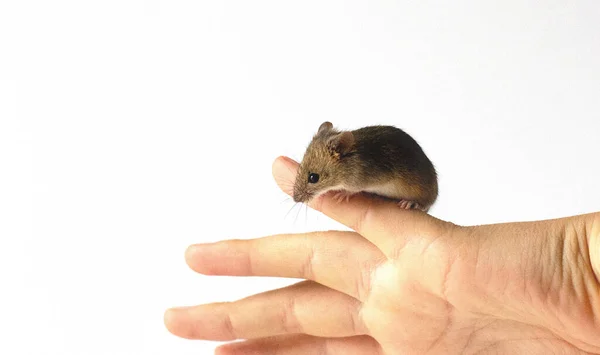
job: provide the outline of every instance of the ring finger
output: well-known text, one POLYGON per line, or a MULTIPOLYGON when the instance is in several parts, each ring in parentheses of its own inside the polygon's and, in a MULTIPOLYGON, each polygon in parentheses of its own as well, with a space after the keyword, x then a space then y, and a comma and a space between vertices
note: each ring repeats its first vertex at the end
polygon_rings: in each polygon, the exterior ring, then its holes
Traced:
POLYGON ((287 335, 251 340, 223 345, 217 348, 216 354, 221 355, 249 355, 258 354, 281 355, 302 355, 311 354, 334 355, 378 355, 383 354, 379 345, 373 338, 366 336, 358 336, 343 338, 323 338, 311 336, 294 334, 296 335, 287 335))
POLYGON ((248 297, 234 302, 209 304, 168 310, 165 315, 165 324, 172 333, 183 338, 223 341, 227 340, 260 338, 278 335, 299 333, 323 337, 342 337, 366 334, 366 329, 359 314, 361 303, 352 297, 310 281, 305 281, 294 285, 248 297))

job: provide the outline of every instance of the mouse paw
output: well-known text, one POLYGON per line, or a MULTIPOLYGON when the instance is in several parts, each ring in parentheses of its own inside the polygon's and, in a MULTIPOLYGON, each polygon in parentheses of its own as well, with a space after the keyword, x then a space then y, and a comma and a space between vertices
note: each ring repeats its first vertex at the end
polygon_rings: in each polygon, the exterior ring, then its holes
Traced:
POLYGON ((398 206, 401 208, 409 210, 412 209, 423 210, 423 206, 416 202, 407 200, 400 200, 400 202, 398 202, 398 206))
POLYGON ((332 196, 333 200, 337 201, 338 202, 342 202, 345 200, 347 203, 350 199, 350 197, 351 197, 355 194, 344 190, 340 190, 342 191, 338 191, 332 196))

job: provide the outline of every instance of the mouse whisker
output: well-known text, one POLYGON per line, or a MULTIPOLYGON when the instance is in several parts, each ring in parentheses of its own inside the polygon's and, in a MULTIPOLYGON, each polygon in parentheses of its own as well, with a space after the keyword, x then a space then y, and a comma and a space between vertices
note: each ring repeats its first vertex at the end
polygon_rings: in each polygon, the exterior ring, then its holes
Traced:
POLYGON ((305 227, 307 226, 308 218, 308 205, 306 204, 304 204, 305 210, 305 227))
POLYGON ((297 203, 294 203, 285 215, 284 217, 284 221, 287 218, 290 213, 297 205, 297 203))
POLYGON ((299 209, 298 210, 298 211, 295 218, 294 223, 295 225, 297 222, 297 220, 299 216, 302 209, 302 204, 301 204, 299 209))

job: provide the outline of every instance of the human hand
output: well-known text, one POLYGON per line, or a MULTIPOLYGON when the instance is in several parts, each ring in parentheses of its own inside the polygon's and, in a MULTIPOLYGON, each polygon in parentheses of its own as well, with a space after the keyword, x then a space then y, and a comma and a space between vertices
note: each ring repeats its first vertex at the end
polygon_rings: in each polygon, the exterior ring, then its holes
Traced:
MULTIPOLYGON (((346 202, 335 202, 327 195, 312 201, 311 207, 351 228, 356 232, 332 231, 290 235, 279 235, 250 240, 233 240, 191 246, 186 252, 186 261, 193 270, 208 275, 263 276, 302 278, 307 280, 292 286, 255 295, 235 302, 210 304, 167 310, 164 323, 173 334, 190 339, 225 340, 250 339, 218 347, 216 354, 328 354, 359 355, 426 354, 563 354, 600 353, 600 213, 544 221, 464 227, 440 220, 422 212, 399 209, 393 203, 357 196, 346 202)), ((298 164, 286 158, 278 158, 273 165, 273 174, 280 187, 289 194, 298 164)))

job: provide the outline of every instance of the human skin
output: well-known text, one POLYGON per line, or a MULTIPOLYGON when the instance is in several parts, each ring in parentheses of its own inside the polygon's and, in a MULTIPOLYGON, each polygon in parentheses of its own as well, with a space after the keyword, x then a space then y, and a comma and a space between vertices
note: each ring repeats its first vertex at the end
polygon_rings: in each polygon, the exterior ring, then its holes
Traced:
MULTIPOLYGON (((461 226, 435 218, 423 212, 400 209, 392 203, 361 196, 339 202, 326 195, 311 201, 310 206, 354 230, 278 235, 249 240, 232 240, 190 246, 186 252, 186 261, 193 270, 206 275, 263 276, 298 278, 307 280, 291 286, 255 295, 237 301, 169 309, 165 314, 165 325, 171 333, 184 338, 225 341, 239 339, 247 340, 220 346, 215 354, 325 355, 478 354, 600 354, 600 212, 551 220, 475 226, 461 226)), ((290 194, 298 164, 289 158, 280 157, 273 163, 273 176, 283 192, 290 194)))

